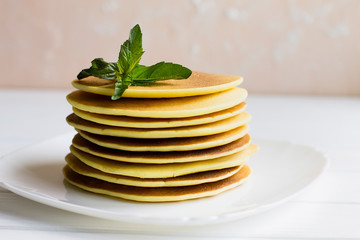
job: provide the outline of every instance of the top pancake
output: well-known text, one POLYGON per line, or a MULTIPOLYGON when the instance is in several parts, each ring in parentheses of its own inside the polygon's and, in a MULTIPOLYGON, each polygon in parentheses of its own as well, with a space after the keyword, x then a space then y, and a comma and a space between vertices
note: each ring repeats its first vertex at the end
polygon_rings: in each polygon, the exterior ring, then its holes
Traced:
MULTIPOLYGON (((202 95, 228 90, 241 84, 243 80, 243 78, 239 76, 213 74, 197 72, 193 72, 191 76, 187 79, 177 80, 170 80, 158 81, 147 86, 130 86, 121 97, 138 98, 169 98, 202 95)), ((95 77, 88 77, 81 80, 76 79, 71 83, 74 87, 80 90, 101 95, 111 96, 114 92, 115 80, 100 79, 95 77)))

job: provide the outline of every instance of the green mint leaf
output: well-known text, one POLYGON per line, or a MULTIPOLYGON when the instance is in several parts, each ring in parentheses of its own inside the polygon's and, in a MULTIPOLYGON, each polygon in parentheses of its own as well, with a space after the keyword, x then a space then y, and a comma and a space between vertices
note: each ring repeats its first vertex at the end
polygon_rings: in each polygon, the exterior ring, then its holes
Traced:
POLYGON ((159 63, 149 66, 138 65, 134 68, 132 72, 132 76, 134 83, 147 82, 147 81, 150 83, 154 81, 162 80, 175 79, 185 79, 189 77, 191 75, 192 71, 189 69, 178 64, 176 64, 169 62, 159 62, 159 63))
POLYGON ((91 62, 92 66, 91 67, 87 69, 83 69, 77 76, 78 79, 82 79, 90 76, 94 76, 100 78, 114 80, 116 79, 116 71, 118 70, 117 65, 117 63, 106 62, 103 58, 96 58, 91 62))
POLYGON ((118 67, 121 73, 126 74, 130 73, 139 62, 144 52, 142 46, 142 34, 140 26, 137 23, 131 30, 129 35, 129 39, 124 42, 120 49, 118 60, 118 67))
POLYGON ((131 85, 132 81, 131 77, 127 76, 123 77, 119 76, 119 80, 115 83, 115 89, 114 93, 111 98, 112 100, 116 100, 120 98, 122 98, 121 97, 127 88, 131 85))

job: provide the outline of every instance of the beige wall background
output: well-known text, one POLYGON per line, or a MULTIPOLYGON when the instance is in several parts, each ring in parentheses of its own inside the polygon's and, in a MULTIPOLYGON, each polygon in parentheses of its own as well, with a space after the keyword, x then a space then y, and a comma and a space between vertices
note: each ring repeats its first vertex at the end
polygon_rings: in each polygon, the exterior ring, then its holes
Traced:
POLYGON ((319 94, 328 95, 360 95, 360 1, 356 0, 288 0, 226 0, 222 1, 204 0, 149 0, 145 1, 101 0, 65 0, 59 1, 37 0, 0 0, 0 88, 12 87, 71 88, 70 83, 81 69, 89 67, 92 58, 101 57, 109 61, 116 61, 121 42, 128 38, 129 30, 138 22, 142 28, 145 53, 142 64, 152 64, 162 60, 171 61, 185 65, 193 70, 216 73, 240 75, 245 77, 244 87, 254 93, 319 94))

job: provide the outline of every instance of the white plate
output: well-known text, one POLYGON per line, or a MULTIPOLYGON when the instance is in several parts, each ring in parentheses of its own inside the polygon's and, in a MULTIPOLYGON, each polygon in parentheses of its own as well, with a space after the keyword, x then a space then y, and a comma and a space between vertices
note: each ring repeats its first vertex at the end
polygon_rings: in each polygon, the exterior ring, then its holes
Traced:
POLYGON ((260 150, 250 159, 249 164, 254 172, 247 182, 239 187, 214 197, 181 202, 165 203, 139 203, 122 200, 86 192, 69 185, 63 181, 62 168, 65 164, 64 157, 67 153, 74 133, 72 132, 16 152, 0 159, 0 183, 9 190, 19 195, 50 206, 87 215, 108 219, 137 223, 144 223, 162 225, 187 225, 206 224, 222 222, 240 218, 255 214, 278 205, 293 196, 314 181, 325 169, 327 161, 323 154, 310 147, 284 142, 269 140, 253 140, 254 143, 260 146, 260 150))

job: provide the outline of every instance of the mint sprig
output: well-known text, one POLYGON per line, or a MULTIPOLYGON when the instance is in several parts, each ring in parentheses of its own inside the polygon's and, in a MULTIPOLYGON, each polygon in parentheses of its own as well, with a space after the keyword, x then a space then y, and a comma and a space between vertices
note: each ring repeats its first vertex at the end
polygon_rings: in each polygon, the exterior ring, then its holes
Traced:
POLYGON ((131 30, 129 35, 129 39, 124 42, 121 46, 117 62, 107 62, 101 58, 94 59, 91 63, 91 67, 87 69, 83 69, 76 77, 80 80, 90 76, 94 76, 99 78, 108 79, 116 81, 114 93, 111 98, 112 100, 116 100, 120 98, 128 87, 132 85, 137 86, 145 86, 156 81, 172 79, 186 79, 191 75, 192 71, 189 69, 180 65, 169 62, 160 62, 150 66, 139 65, 139 63, 144 52, 142 46, 142 33, 139 25, 135 25, 131 30))

